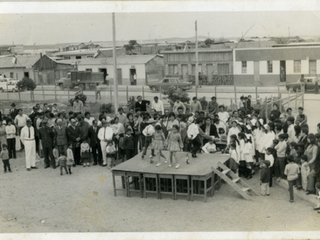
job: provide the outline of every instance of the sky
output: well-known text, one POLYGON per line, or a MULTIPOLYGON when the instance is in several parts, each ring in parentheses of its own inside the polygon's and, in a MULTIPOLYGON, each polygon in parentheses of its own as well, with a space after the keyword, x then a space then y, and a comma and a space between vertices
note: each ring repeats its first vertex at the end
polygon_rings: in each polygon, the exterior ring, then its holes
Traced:
MULTIPOLYGON (((290 36, 320 36, 320 11, 261 11, 207 12, 152 12, 116 13, 116 36, 117 40, 131 40, 129 39, 142 40, 178 37, 191 37, 195 35, 195 20, 197 20, 198 26, 198 35, 207 36, 213 38, 231 37, 239 38, 247 31, 246 37, 259 36, 288 36, 290 31, 290 36)), ((0 44, 17 44, 32 45, 79 42, 98 41, 108 41, 112 40, 112 17, 111 13, 49 13, 44 14, 38 13, 12 13, 8 14, 4 13, 0 13, 0 44)))

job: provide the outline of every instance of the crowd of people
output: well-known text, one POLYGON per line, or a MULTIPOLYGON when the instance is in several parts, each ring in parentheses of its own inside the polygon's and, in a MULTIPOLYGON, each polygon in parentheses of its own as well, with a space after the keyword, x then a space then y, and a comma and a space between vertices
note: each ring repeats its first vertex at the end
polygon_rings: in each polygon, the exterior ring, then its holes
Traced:
POLYGON ((219 105, 214 96, 204 110, 196 96, 191 101, 189 114, 185 105, 178 98, 173 105, 172 111, 165 110, 161 100, 156 96, 153 101, 144 100, 138 95, 135 107, 129 108, 126 114, 121 106, 115 116, 103 112, 96 118, 92 117, 90 112, 85 112, 80 100, 76 100, 73 111, 67 112, 59 110, 56 104, 51 106, 35 104, 32 112, 29 116, 24 113, 23 109, 17 109, 14 102, 8 116, 1 115, 0 127, 1 157, 4 165, 4 172, 11 171, 9 159, 16 158, 16 140, 19 135, 21 142, 21 148, 25 150, 26 167, 28 171, 36 168, 36 159, 37 155, 44 158, 45 168, 55 168, 59 165, 62 173, 62 169, 71 174, 71 166, 81 165, 89 168, 92 164, 110 168, 115 165, 116 160, 122 162, 132 158, 141 152, 141 158, 157 165, 166 164, 170 167, 180 168, 180 163, 175 154, 180 151, 189 153, 194 159, 199 153, 210 154, 220 151, 229 155, 228 165, 230 169, 244 178, 249 179, 261 168, 261 194, 268 196, 274 180, 287 179, 289 184, 290 202, 294 202, 293 191, 294 187, 309 194, 314 194, 320 187, 320 123, 316 134, 309 133, 307 118, 302 107, 299 108, 299 113, 294 117, 291 107, 281 112, 278 105, 274 104, 269 116, 261 118, 258 110, 254 110, 251 105, 251 97, 241 97, 239 109, 229 112, 224 105, 219 105), (169 159, 162 153, 169 150, 169 159))

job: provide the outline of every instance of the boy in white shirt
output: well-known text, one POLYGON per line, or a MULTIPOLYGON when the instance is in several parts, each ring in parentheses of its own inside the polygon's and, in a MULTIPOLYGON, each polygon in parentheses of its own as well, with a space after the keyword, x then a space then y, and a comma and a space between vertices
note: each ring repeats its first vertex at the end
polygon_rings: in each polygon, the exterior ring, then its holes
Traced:
POLYGON ((215 153, 216 151, 216 146, 214 141, 213 139, 211 140, 205 144, 202 148, 202 149, 204 152, 205 153, 215 153))
MULTIPOLYGON (((142 153, 142 158, 143 160, 146 153, 149 146, 152 146, 152 139, 153 135, 155 132, 154 126, 156 122, 152 119, 147 122, 148 123, 149 123, 142 131, 142 133, 145 137, 145 145, 143 146, 142 153)), ((150 163, 154 163, 153 162, 154 149, 152 149, 152 155, 150 155, 150 163)))

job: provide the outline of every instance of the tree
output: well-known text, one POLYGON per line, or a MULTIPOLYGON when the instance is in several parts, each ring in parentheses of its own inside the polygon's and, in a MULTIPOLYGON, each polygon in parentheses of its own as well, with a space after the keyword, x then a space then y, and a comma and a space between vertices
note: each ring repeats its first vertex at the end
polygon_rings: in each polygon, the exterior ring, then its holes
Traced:
POLYGON ((127 52, 131 52, 132 54, 132 51, 136 48, 134 47, 139 45, 136 40, 131 40, 127 43, 129 44, 124 45, 125 48, 127 52))
POLYGON ((164 92, 165 96, 166 94, 171 106, 173 106, 177 99, 181 99, 179 100, 184 103, 189 103, 190 99, 187 93, 181 89, 179 88, 177 89, 176 87, 172 86, 165 90, 164 92))
POLYGON ((19 90, 29 90, 27 91, 34 90, 36 88, 36 84, 34 82, 31 78, 25 76, 22 80, 17 83, 17 86, 19 90))
POLYGON ((209 38, 204 41, 204 42, 207 47, 208 47, 214 44, 214 40, 209 38))

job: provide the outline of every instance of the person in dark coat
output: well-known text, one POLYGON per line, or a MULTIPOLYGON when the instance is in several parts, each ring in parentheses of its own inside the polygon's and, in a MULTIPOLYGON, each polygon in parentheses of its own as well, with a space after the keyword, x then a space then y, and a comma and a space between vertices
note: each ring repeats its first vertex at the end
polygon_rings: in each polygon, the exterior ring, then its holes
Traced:
POLYGON ((137 102, 135 104, 135 109, 139 108, 142 112, 146 112, 147 110, 147 106, 150 105, 150 101, 146 100, 142 100, 142 96, 138 96, 137 98, 137 102))
POLYGON ((102 153, 101 148, 100 141, 98 137, 98 133, 100 128, 97 124, 97 120, 93 120, 92 124, 93 125, 89 127, 88 136, 90 140, 90 146, 92 149, 92 151, 94 163, 93 165, 97 165, 98 163, 101 167, 102 163, 102 153))
POLYGON ((72 146, 73 153, 74 157, 75 164, 80 165, 81 165, 80 158, 80 147, 81 141, 80 134, 80 130, 78 126, 76 126, 76 120, 73 116, 71 119, 70 117, 70 125, 71 126, 67 127, 67 134, 69 142, 72 146))
POLYGON ((57 125, 54 129, 55 137, 55 145, 56 145, 59 152, 59 155, 62 154, 66 156, 67 155, 68 143, 67 131, 67 127, 63 125, 63 120, 61 119, 57 119, 57 125))
MULTIPOLYGON (((204 133, 205 133, 209 136, 214 136, 215 138, 219 138, 219 137, 216 126, 212 122, 211 118, 210 117, 206 117, 205 122, 205 124, 202 124, 200 127, 204 133)), ((203 145, 205 145, 208 141, 209 140, 204 138, 203 141, 203 145)))
POLYGON ((52 129, 48 126, 48 122, 45 118, 42 122, 42 126, 39 130, 39 139, 40 139, 42 144, 45 164, 45 168, 51 167, 49 166, 51 165, 55 170, 56 166, 55 163, 55 159, 53 155, 54 141, 54 133, 52 129), (52 161, 49 161, 49 157, 50 159, 52 161))

